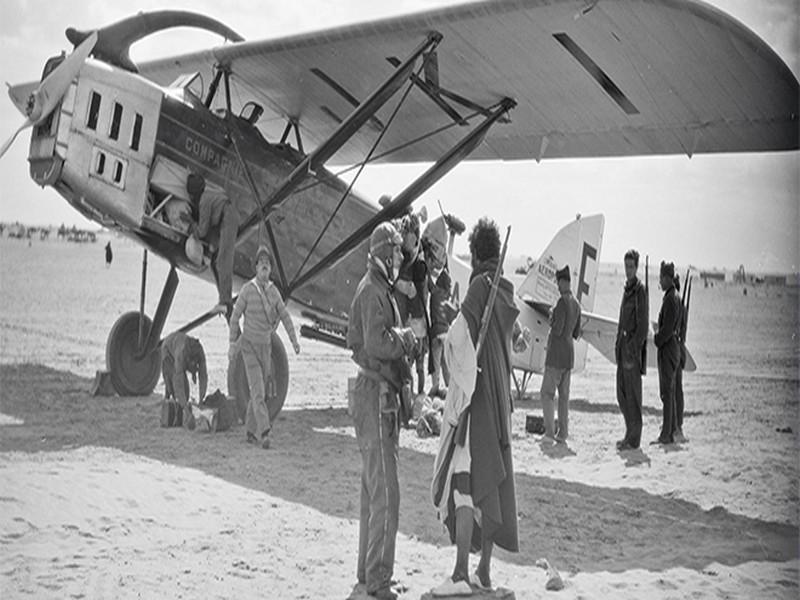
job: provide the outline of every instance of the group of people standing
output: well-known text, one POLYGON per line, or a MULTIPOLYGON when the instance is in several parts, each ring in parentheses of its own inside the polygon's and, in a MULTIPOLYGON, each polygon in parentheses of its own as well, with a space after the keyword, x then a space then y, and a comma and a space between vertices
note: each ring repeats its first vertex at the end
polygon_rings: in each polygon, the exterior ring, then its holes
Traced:
MULTIPOLYGON (((624 256, 626 281, 621 302, 615 347, 616 370, 616 396, 625 424, 625 435, 615 444, 618 450, 625 451, 639 448, 642 434, 642 377, 646 372, 646 351, 649 326, 649 301, 646 287, 638 277, 639 253, 631 248, 624 256)), ((550 314, 550 331, 547 344, 545 367, 540 393, 543 409, 544 441, 566 442, 568 435, 568 407, 571 370, 574 365, 574 341, 581 336, 581 307, 571 293, 569 265, 555 272, 560 296, 550 314), (558 431, 554 419, 555 391, 558 390, 558 431)), ((682 431, 684 408, 682 381, 682 371, 686 363, 686 351, 685 344, 686 322, 683 305, 678 295, 680 280, 676 277, 673 263, 662 262, 660 269, 660 286, 664 294, 654 337, 656 347, 659 378, 659 392, 663 407, 663 416, 660 434, 653 444, 669 444, 687 441, 682 431)))
MULTIPOLYGON (((491 587, 490 562, 494 544, 513 552, 518 550, 517 520, 510 432, 510 353, 524 351, 530 341, 530 332, 519 327, 512 283, 499 276, 500 244, 499 230, 493 222, 482 218, 468 236, 473 270, 466 295, 446 337, 445 352, 450 371, 448 398, 431 496, 457 550, 453 574, 432 592, 439 597, 471 591, 471 584, 483 588, 491 587), (470 549, 481 549, 481 559, 474 574, 469 574, 468 559, 470 549), (481 336, 481 324, 485 320, 488 326, 481 336), (484 350, 476 355, 476 345, 484 350)), ((403 257, 404 237, 393 223, 382 223, 371 233, 367 271, 357 287, 349 315, 347 345, 359 369, 352 395, 352 412, 362 465, 357 585, 372 597, 392 600, 398 596, 392 587, 400 495, 397 471, 401 391, 383 374, 402 371, 402 362, 413 356, 420 339, 401 317, 396 294, 403 257)))
MULTIPOLYGON (((617 442, 617 448, 622 451, 639 448, 642 434, 642 376, 646 371, 646 344, 649 327, 649 301, 645 285, 638 279, 639 253, 631 248, 624 256, 626 282, 621 303, 615 351, 617 366, 617 400, 625 422, 625 436, 617 442)), ((682 431, 684 407, 682 383, 682 372, 686 362, 685 333, 685 317, 682 304, 677 292, 680 284, 675 275, 674 263, 661 262, 659 275, 660 287, 664 293, 654 337, 657 353, 660 398, 663 406, 662 426, 658 438, 652 444, 668 444, 687 441, 682 431)))

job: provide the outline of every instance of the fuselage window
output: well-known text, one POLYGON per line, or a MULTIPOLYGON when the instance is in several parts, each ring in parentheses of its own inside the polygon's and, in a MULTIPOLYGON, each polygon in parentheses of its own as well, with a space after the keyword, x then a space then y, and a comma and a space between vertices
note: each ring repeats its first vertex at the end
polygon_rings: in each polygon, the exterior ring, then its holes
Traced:
POLYGON ((118 140, 119 134, 122 117, 123 108, 122 105, 115 101, 111 124, 109 132, 109 136, 111 139, 118 140))
POLYGON ((121 162, 117 160, 115 166, 113 177, 113 181, 116 183, 120 183, 122 178, 123 166, 121 162))
POLYGON ((96 92, 92 92, 92 93, 87 121, 87 128, 94 130, 96 131, 99 114, 101 102, 101 95, 96 92))
POLYGON ((101 175, 104 173, 105 161, 106 158, 104 153, 98 152, 96 157, 97 163, 95 168, 95 172, 99 175, 101 175))
POLYGON ((140 142, 143 119, 142 115, 138 113, 135 114, 134 125, 131 140, 130 146, 132 150, 138 150, 140 142))

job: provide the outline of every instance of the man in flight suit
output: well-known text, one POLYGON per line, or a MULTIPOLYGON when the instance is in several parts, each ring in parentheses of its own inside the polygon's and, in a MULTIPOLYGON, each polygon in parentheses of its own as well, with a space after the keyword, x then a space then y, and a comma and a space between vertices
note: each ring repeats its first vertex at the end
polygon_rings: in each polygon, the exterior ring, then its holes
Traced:
POLYGON ((198 209, 198 223, 193 232, 197 237, 217 246, 214 262, 214 273, 218 289, 219 303, 215 309, 217 313, 224 313, 229 319, 232 308, 232 281, 236 238, 240 219, 238 209, 226 194, 218 192, 205 192, 205 181, 203 177, 191 172, 187 179, 187 191, 193 203, 198 209))
POLYGON ((393 224, 381 223, 371 234, 367 271, 358 286, 350 308, 346 343, 359 370, 355 385, 352 411, 357 439, 362 458, 362 473, 359 545, 357 572, 359 586, 364 585, 368 594, 383 600, 393 600, 398 596, 391 590, 399 515, 398 447, 399 427, 397 391, 382 374, 397 370, 395 363, 411 353, 416 342, 411 329, 402 329, 392 287, 403 258, 401 250, 402 239, 393 224))

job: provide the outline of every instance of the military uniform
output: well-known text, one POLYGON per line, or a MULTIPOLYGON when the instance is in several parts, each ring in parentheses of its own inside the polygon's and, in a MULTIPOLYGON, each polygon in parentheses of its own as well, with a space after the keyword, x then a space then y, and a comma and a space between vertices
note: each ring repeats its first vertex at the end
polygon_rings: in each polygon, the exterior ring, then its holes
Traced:
POLYGON ((646 343, 648 327, 648 301, 644 285, 637 277, 626 283, 621 303, 615 349, 615 356, 617 365, 616 378, 617 401, 625 421, 625 435, 622 441, 633 448, 638 448, 641 440, 642 424, 642 351, 646 343))
MULTIPOLYGON (((675 396, 676 374, 680 362, 679 327, 679 322, 681 311, 680 300, 675 290, 674 285, 670 284, 664 294, 658 320, 658 329, 655 335, 655 343, 658 349, 657 353, 659 377, 659 388, 663 409, 662 427, 658 440, 661 444, 674 443, 673 433, 675 413, 675 396)), ((674 267, 673 273, 663 270, 669 266, 662 263, 662 274, 667 273, 671 281, 674 276, 674 267)))

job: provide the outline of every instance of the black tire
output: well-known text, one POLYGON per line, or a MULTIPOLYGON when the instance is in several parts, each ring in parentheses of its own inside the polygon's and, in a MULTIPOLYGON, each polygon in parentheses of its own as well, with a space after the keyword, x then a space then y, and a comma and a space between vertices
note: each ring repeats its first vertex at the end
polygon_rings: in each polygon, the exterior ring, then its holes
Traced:
MULTIPOLYGON (((139 312, 124 313, 114 324, 109 334, 106 350, 106 365, 109 372, 113 387, 120 396, 147 396, 152 393, 158 382, 160 375, 160 353, 156 350, 141 358, 137 358, 139 327, 139 312)), ((143 333, 147 335, 152 325, 152 321, 145 314, 143 333)))
MULTIPOLYGON (((276 384, 276 395, 273 399, 267 398, 267 404, 270 422, 274 422, 282 409, 288 392, 289 372, 288 358, 283 344, 277 333, 273 333, 271 340, 272 345, 271 354, 272 371, 276 384)), ((243 358, 240 351, 234 358, 232 370, 228 377, 229 395, 235 397, 240 419, 244 422, 250 395, 243 358)))

